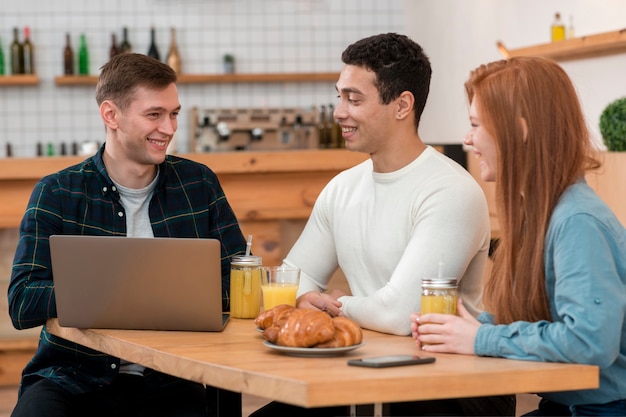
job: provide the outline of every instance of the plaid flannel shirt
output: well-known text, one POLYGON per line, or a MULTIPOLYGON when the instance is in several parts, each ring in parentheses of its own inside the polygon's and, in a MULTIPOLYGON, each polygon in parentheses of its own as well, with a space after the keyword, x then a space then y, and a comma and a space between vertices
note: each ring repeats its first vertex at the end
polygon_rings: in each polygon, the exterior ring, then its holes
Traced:
MULTIPOLYGON (((43 325, 38 350, 23 372, 22 390, 38 377, 48 378, 74 393, 88 392, 108 384, 118 373, 120 360, 49 334, 45 326, 46 320, 57 316, 48 237, 53 234, 126 236, 125 213, 115 186, 108 175, 102 157, 104 145, 97 154, 76 165, 41 179, 35 186, 20 226, 20 235, 14 260, 8 293, 10 314, 14 328, 21 329, 43 325)), ((230 257, 245 252, 246 243, 234 214, 227 200, 216 175, 207 166, 169 154, 159 168, 159 178, 150 202, 149 215, 155 237, 197 238, 214 238, 221 241, 222 290, 222 307, 225 312, 229 309, 230 257)))

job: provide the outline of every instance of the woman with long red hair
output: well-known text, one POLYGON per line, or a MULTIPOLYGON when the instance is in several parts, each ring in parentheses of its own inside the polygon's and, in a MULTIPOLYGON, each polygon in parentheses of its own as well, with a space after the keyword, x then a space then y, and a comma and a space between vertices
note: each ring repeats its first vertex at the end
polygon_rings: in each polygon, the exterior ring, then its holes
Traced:
POLYGON ((498 245, 494 253, 491 275, 485 287, 484 301, 487 312, 474 319, 459 301, 457 316, 434 314, 411 315, 413 336, 424 351, 469 354, 538 361, 592 364, 600 367, 600 389, 541 394, 539 409, 529 415, 626 415, 626 231, 614 214, 586 183, 584 173, 599 166, 576 92, 571 80, 558 64, 544 58, 517 57, 480 66, 472 72, 465 86, 470 107, 469 112, 471 127, 464 141, 480 159, 481 179, 496 182, 496 202, 501 231, 498 245))

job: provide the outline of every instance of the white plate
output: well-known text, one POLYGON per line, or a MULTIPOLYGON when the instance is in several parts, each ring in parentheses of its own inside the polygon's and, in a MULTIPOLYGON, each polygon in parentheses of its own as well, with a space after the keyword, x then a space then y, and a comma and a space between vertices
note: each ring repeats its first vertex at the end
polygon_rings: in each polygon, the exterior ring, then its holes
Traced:
POLYGON ((263 344, 269 348, 291 356, 308 357, 326 357, 339 356, 364 346, 364 343, 345 347, 331 348, 312 348, 290 347, 280 346, 264 340, 263 344))

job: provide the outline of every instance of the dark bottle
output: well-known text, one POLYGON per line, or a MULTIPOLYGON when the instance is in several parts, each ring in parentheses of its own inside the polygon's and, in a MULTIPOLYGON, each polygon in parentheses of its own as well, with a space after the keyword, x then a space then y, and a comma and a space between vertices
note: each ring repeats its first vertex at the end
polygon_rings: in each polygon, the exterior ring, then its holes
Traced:
POLYGON ((1 39, 0 40, 0 76, 5 75, 4 60, 4 56, 2 44, 1 39))
POLYGON ((121 51, 117 44, 117 41, 115 33, 112 33, 111 38, 111 45, 109 51, 109 59, 110 59, 119 54, 120 54, 121 51))
POLYGON ((22 44, 23 51, 24 73, 27 74, 35 74, 34 55, 34 47, 30 39, 30 30, 27 25, 24 29, 24 40, 22 44))
POLYGON ((11 143, 7 142, 6 145, 6 151, 5 156, 8 158, 13 156, 13 152, 11 143))
POLYGON ((23 50, 22 45, 19 41, 19 31, 17 27, 13 29, 14 36, 13 41, 10 46, 11 64, 11 74, 24 74, 23 57, 23 50))
POLYGON ((329 147, 334 148, 342 148, 342 140, 341 129, 334 117, 334 108, 333 104, 328 104, 328 117, 327 119, 328 123, 329 137, 330 135, 329 143, 329 147))
POLYGON ((70 34, 66 32, 66 43, 63 54, 64 60, 64 75, 74 75, 74 57, 73 50, 71 46, 70 34))
POLYGON ((123 27, 123 37, 119 49, 122 53, 127 53, 132 51, 132 48, 130 43, 128 39, 128 31, 127 27, 123 27))
POLYGON ((155 28, 151 27, 150 31, 151 35, 151 39, 148 52, 147 55, 155 59, 160 60, 160 55, 158 51, 158 49, 156 45, 155 34, 155 28))
POLYGON ((327 119, 326 106, 322 105, 320 107, 319 115, 318 126, 319 148, 330 148, 330 133, 328 128, 327 119))
POLYGON ((181 59, 178 48, 176 38, 176 32, 174 27, 170 28, 171 37, 170 44, 170 48, 167 57, 167 63, 177 74, 181 74, 181 59))
POLYGON ((81 75, 89 75, 89 55, 85 35, 81 33, 80 38, 80 43, 78 55, 79 69, 78 73, 81 75))

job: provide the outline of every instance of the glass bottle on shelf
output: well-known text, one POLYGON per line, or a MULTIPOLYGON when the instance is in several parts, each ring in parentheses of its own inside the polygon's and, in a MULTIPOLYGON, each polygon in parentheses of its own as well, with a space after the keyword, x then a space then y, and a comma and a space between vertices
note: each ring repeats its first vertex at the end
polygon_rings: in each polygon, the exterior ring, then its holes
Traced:
POLYGON ((23 49, 22 45, 19 41, 19 32, 18 28, 13 28, 13 40, 10 46, 11 66, 11 73, 15 75, 24 73, 23 58, 23 49))
POLYGON ((573 17, 574 16, 570 15, 570 19, 569 24, 567 37, 568 39, 572 39, 575 38, 575 30, 573 22, 573 17))
POLYGON ((27 74, 35 74, 34 57, 34 47, 31 41, 30 36, 30 30, 27 25, 24 29, 24 40, 22 44, 23 51, 24 73, 27 74))
POLYGON ((553 42, 560 41, 565 39, 565 26, 561 18, 560 13, 555 13, 555 17, 551 27, 551 39, 553 42))
POLYGON ((170 46, 167 57, 167 63, 177 74, 181 74, 181 59, 177 44, 176 37, 176 31, 174 27, 170 27, 170 35, 171 39, 170 42, 170 46))
POLYGON ((341 148, 344 146, 343 141, 341 127, 338 123, 334 116, 334 105, 329 103, 328 110, 328 114, 329 128, 331 140, 331 147, 336 148, 341 148))
POLYGON ((4 56, 2 44, 1 39, 0 37, 0 76, 5 75, 4 60, 4 56))
POLYGON ((130 43, 128 39, 128 28, 124 26, 123 31, 123 36, 122 41, 120 45, 120 49, 121 53, 127 53, 132 51, 132 48, 130 43))
POLYGON ((116 35, 117 34, 113 33, 111 35, 111 45, 109 49, 109 59, 110 59, 117 55, 121 52, 119 47, 118 47, 116 35))
POLYGON ((147 55, 155 59, 160 60, 160 55, 158 51, 158 49, 156 45, 156 41, 155 28, 151 26, 150 33, 150 42, 149 49, 147 55))
POLYGON ((78 64, 79 69, 78 73, 81 75, 89 75, 89 55, 86 40, 85 34, 80 34, 80 43, 78 55, 79 66, 78 64))
POLYGON ((325 105, 321 105, 319 109, 318 130, 319 148, 330 148, 330 133, 328 129, 327 120, 327 114, 325 105))
POLYGON ((71 45, 70 34, 66 32, 66 42, 63 54, 64 64, 64 75, 74 75, 74 55, 73 50, 71 45))

